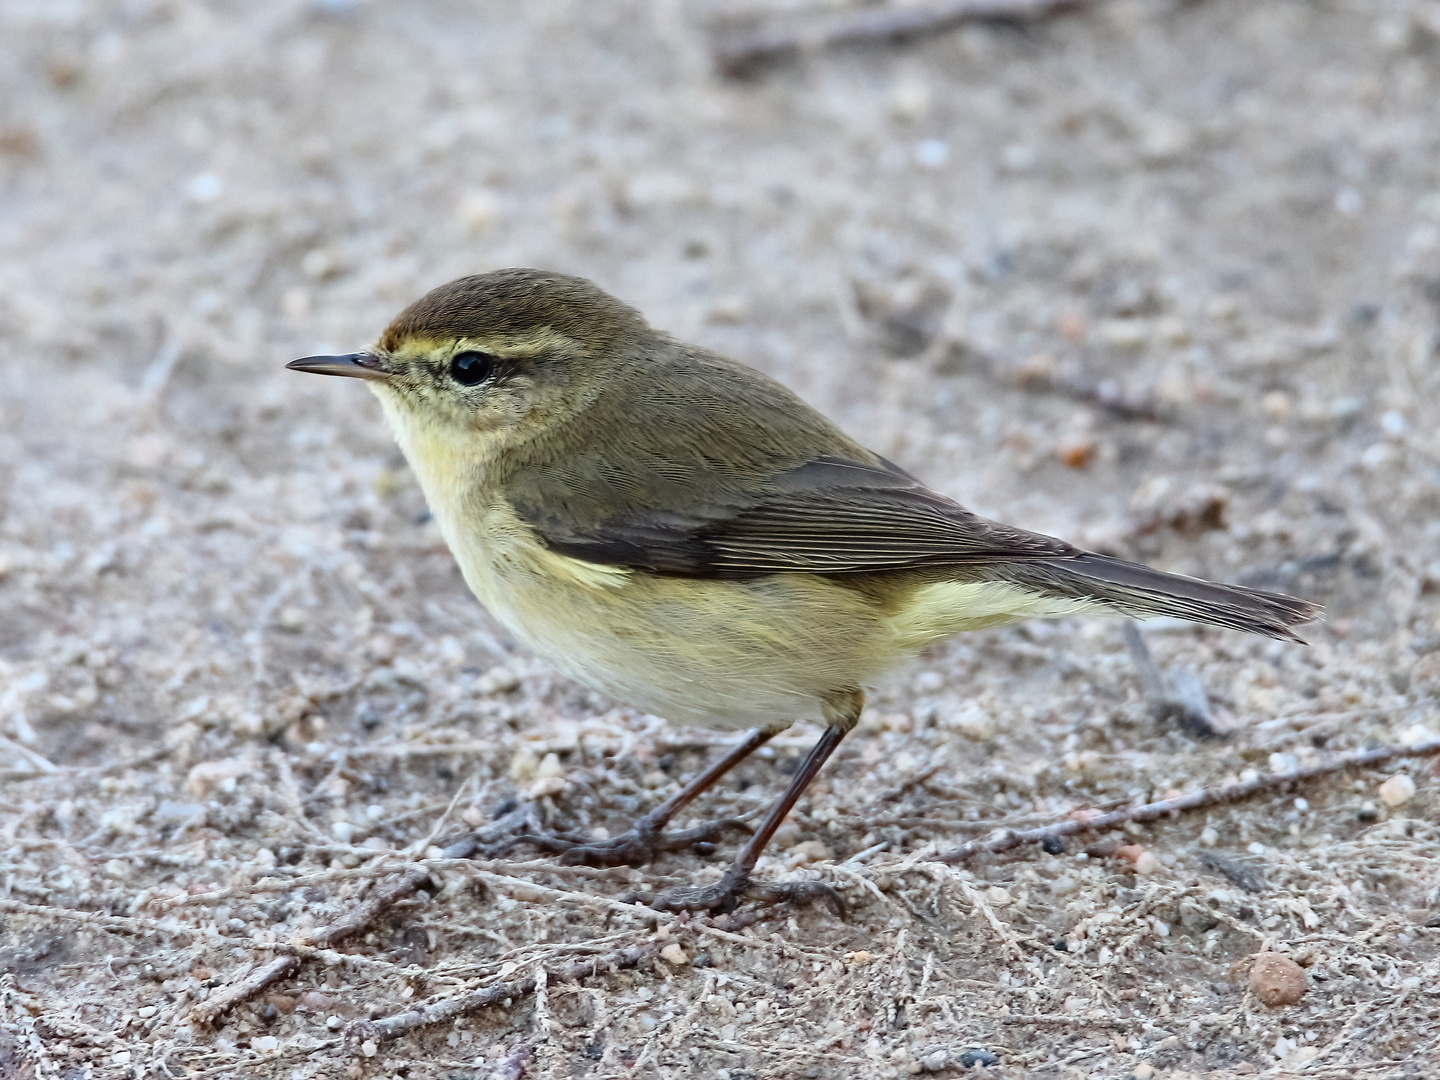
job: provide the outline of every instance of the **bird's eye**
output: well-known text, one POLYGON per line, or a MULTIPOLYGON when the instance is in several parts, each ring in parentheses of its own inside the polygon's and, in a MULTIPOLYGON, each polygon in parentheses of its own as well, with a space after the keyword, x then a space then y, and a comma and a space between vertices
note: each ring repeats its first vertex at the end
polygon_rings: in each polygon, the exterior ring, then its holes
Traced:
POLYGON ((450 362, 449 374, 454 381, 465 386, 474 386, 493 376, 496 366, 496 357, 490 354, 476 351, 467 351, 455 355, 450 362))

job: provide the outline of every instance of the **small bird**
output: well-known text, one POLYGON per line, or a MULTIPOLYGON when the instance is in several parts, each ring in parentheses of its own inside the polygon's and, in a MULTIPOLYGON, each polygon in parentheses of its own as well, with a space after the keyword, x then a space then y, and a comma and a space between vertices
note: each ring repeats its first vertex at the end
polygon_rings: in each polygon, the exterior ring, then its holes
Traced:
POLYGON ((1322 609, 1304 600, 1164 573, 979 517, 852 439, 788 389, 750 367, 654 330, 638 312, 583 278, 514 267, 460 279, 434 289, 400 313, 368 351, 297 359, 292 370, 368 379, 472 592, 522 643, 575 680, 635 707, 677 722, 749 730, 738 746, 615 839, 588 843, 551 842, 569 862, 632 863, 715 835, 724 822, 667 838, 662 831, 676 814, 753 751, 797 720, 820 720, 825 732, 721 879, 711 886, 671 890, 648 901, 661 910, 729 909, 742 898, 794 898, 805 889, 751 882, 756 860, 797 799, 860 717, 866 684, 925 647, 965 630, 1073 615, 1166 616, 1298 641, 1290 627, 1315 619, 1322 609))

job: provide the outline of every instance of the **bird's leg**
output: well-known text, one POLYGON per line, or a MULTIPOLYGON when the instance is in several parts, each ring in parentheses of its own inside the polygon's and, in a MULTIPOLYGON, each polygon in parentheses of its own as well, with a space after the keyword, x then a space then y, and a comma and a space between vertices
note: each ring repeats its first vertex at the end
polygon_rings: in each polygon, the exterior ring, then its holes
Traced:
POLYGON ((846 734, 844 729, 829 726, 807 757, 787 788, 719 881, 707 887, 671 889, 650 900, 650 906, 667 911, 714 909, 731 910, 743 896, 754 895, 758 898, 770 901, 794 898, 790 894, 796 890, 784 886, 770 885, 752 886, 749 876, 764 849, 805 789, 846 734))
POLYGON ((768 843, 807 787, 858 720, 864 697, 858 687, 833 695, 825 704, 826 719, 831 723, 804 761, 786 789, 719 881, 711 886, 668 890, 648 901, 650 907, 666 911, 699 910, 731 910, 745 897, 771 903, 788 900, 799 902, 827 898, 842 915, 845 907, 838 893, 827 885, 816 882, 785 884, 751 882, 750 875, 768 843))
POLYGON ((611 839, 577 844, 557 838, 529 835, 516 838, 516 842, 528 842, 551 851, 561 850, 561 863, 598 866, 639 865, 649 861, 659 852, 689 849, 699 844, 713 842, 730 828, 744 828, 744 823, 734 818, 722 819, 679 832, 666 835, 661 832, 674 816, 752 753, 771 739, 778 732, 758 729, 749 732, 745 739, 724 756, 686 784, 681 791, 653 810, 634 821, 629 831, 611 839))

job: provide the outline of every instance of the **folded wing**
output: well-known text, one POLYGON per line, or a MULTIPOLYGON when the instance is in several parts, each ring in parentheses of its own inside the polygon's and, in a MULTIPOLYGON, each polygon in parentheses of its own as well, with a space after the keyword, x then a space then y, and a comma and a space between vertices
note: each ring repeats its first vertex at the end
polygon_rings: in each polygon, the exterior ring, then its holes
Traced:
POLYGON ((794 571, 838 576, 948 567, 956 580, 1009 582, 1051 596, 1092 601, 1136 618, 1161 614, 1298 641, 1288 627, 1315 619, 1321 608, 1304 600, 1170 574, 1083 550, 1057 539, 988 521, 931 490, 893 464, 877 458, 870 462, 822 457, 707 500, 666 499, 664 509, 630 500, 625 514, 585 526, 517 506, 549 548, 572 557, 601 564, 626 566, 666 575, 733 579, 794 571))

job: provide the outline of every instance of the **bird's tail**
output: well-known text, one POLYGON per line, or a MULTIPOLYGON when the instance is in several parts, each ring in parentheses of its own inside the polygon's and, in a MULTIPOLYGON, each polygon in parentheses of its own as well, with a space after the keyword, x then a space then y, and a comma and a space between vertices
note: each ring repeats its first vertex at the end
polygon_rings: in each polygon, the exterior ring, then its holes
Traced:
POLYGON ((1289 596, 1216 583, 1158 571, 1142 565, 1090 552, 1071 557, 1005 565, 999 577, 1061 598, 1093 602, 1131 617, 1171 616, 1191 621, 1266 635, 1274 638, 1301 641, 1289 628, 1313 620, 1323 614, 1322 606, 1289 596))

